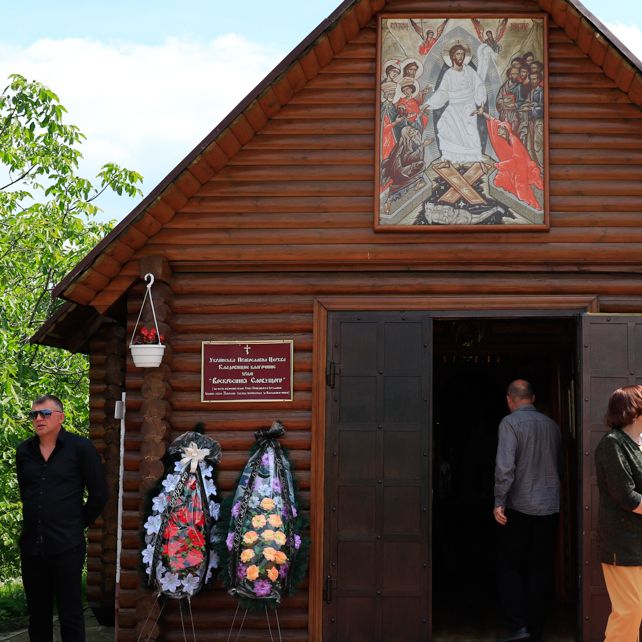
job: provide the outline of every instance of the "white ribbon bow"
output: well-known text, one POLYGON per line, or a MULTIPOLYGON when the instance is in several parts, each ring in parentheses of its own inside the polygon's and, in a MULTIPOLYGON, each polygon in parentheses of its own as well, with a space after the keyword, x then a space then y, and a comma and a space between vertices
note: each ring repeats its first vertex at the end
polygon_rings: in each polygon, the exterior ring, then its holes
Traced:
POLYGON ((210 453, 210 449, 199 449, 195 442, 191 442, 188 446, 182 449, 183 455, 182 459, 180 461, 181 465, 185 466, 190 463, 190 472, 195 473, 199 463, 205 460, 205 459, 210 453))

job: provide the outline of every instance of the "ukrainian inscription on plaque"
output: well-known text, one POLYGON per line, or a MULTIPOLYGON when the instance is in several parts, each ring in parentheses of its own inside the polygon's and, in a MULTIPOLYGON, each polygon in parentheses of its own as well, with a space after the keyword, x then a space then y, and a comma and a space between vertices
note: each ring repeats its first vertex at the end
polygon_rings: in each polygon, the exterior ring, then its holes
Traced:
POLYGON ((202 343, 202 402, 241 402, 292 401, 293 340, 281 340, 279 341, 246 341, 240 342, 218 341, 207 341, 202 343))

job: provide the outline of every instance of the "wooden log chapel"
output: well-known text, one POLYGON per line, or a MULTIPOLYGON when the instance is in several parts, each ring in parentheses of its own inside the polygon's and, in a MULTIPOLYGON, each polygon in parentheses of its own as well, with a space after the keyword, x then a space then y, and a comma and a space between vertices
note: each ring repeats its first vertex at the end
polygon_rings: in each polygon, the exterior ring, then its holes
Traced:
MULTIPOLYGON (((259 84, 53 291, 64 303, 32 340, 90 355, 90 434, 103 457, 114 494, 101 520, 89 533, 88 598, 97 611, 116 612, 117 639, 135 640, 154 602, 138 571, 143 498, 163 472, 161 460, 170 441, 200 421, 223 448, 218 487, 231 492, 258 429, 281 419, 310 526, 311 556, 306 584, 279 608, 283 639, 292 642, 378 642, 439 640, 452 633, 468 639, 499 628, 494 579, 493 467, 497 424, 504 414, 505 385, 519 376, 533 382, 539 407, 560 423, 565 447, 565 472, 550 625, 560 640, 601 641, 609 606, 595 547, 597 500, 592 451, 605 429, 601 421, 610 391, 642 380, 642 64, 577 0, 346 0, 259 84), (402 113, 400 90, 430 102, 457 64, 454 37, 462 41, 462 62, 480 76, 482 44, 497 74, 495 87, 521 88, 516 100, 531 107, 545 94, 544 116, 529 122, 514 105, 502 110, 488 83, 478 116, 485 162, 465 165, 447 161, 445 125, 454 97, 437 120, 437 109, 402 113), (251 342, 293 340, 293 397, 283 401, 202 401, 202 342, 251 342), (160 368, 135 368, 127 348, 146 287, 141 276, 153 272, 156 313, 167 347, 160 368), (502 156, 491 153, 491 120, 514 119, 512 147, 525 153, 512 176, 527 166, 535 172, 531 199, 487 173, 502 156), (120 584, 115 590, 119 424, 113 409, 126 391, 126 428, 120 584), (520 50, 514 28, 526 22, 542 25, 539 55, 520 50), (419 62, 414 71, 386 66, 386 52, 396 47, 419 62), (402 143, 427 155, 404 162, 402 143), (531 63, 522 80, 511 80, 511 68, 531 63), (472 56, 473 25, 481 26, 477 57, 472 56), (385 89, 397 115, 385 121, 385 89), (491 196, 492 186, 499 209, 483 209, 491 196), (400 173, 390 173, 391 159, 401 159, 400 173), (427 84, 427 77, 438 65, 444 69, 427 84), (514 130, 524 122, 523 138, 514 130)), ((192 606, 200 640, 226 640, 236 604, 218 584, 195 597, 192 606)), ((183 639, 179 609, 168 606, 160 619, 154 636, 168 641, 183 639)), ((265 617, 250 616, 242 639, 266 639, 265 617)))

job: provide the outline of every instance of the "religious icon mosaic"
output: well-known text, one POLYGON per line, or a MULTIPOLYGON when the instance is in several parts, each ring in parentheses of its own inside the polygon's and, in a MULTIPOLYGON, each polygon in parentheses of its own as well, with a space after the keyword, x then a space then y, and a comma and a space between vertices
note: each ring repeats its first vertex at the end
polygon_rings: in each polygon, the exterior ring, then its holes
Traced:
POLYGON ((447 229, 454 225, 478 229, 522 229, 526 226, 548 228, 547 185, 547 104, 546 17, 437 17, 404 15, 380 17, 378 27, 377 75, 378 81, 375 222, 376 229, 447 229))

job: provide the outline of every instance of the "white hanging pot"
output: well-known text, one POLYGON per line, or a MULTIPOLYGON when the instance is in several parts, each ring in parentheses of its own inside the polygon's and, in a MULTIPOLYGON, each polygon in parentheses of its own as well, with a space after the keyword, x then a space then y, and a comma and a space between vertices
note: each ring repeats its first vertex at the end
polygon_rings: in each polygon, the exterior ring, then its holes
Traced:
POLYGON ((149 281, 146 287, 146 291, 130 342, 130 349, 135 366, 140 367, 158 367, 161 363, 166 346, 161 343, 162 337, 159 330, 151 290, 154 280, 153 274, 149 273, 145 275, 145 281, 149 281), (145 303, 148 297, 154 322, 154 328, 149 329, 144 327, 137 333, 141 317, 145 303))
POLYGON ((131 344, 130 348, 134 365, 138 367, 157 367, 161 364, 166 345, 159 344, 131 344))

